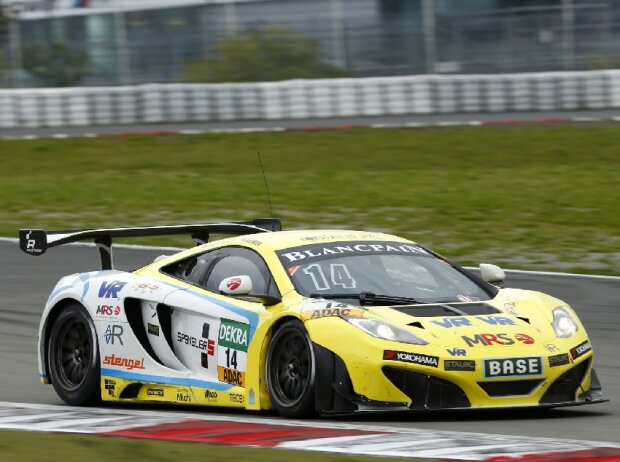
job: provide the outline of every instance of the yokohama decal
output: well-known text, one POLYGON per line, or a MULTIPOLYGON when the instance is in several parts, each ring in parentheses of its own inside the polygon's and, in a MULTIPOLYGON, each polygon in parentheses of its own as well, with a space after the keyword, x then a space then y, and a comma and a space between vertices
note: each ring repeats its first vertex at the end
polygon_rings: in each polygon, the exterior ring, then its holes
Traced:
POLYGON ((385 350, 383 357, 384 360, 398 361, 422 365, 434 367, 438 367, 438 363, 439 359, 437 356, 431 356, 422 354, 402 352, 400 351, 385 350))

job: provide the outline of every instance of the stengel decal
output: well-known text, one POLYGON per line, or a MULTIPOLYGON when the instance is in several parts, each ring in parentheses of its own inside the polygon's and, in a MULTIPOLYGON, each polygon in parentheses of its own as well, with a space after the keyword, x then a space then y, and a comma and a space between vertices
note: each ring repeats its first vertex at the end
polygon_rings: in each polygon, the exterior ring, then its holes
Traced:
POLYGON ((103 364, 114 366, 123 367, 128 370, 139 369, 145 369, 144 362, 144 358, 140 359, 130 359, 122 357, 118 357, 114 354, 104 357, 103 364))

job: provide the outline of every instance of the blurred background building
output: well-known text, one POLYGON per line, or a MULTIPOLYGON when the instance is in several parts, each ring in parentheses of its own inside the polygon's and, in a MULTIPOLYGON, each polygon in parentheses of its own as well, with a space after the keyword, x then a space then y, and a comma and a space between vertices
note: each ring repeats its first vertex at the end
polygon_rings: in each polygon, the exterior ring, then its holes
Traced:
POLYGON ((594 70, 620 67, 620 0, 611 0, 0 0, 4 18, 0 19, 0 87, 124 85, 155 82, 275 80, 291 77, 349 76, 358 77, 439 73, 443 74, 504 73, 565 70, 594 70), (272 49, 277 46, 288 48, 290 53, 279 55, 272 49), (312 70, 295 68, 296 57, 312 70), (249 51, 260 58, 251 62, 243 55, 249 51), (218 67, 218 62, 232 57, 232 62, 218 67), (254 75, 241 72, 250 67, 256 67, 254 75), (288 66, 290 74, 276 72, 288 66))

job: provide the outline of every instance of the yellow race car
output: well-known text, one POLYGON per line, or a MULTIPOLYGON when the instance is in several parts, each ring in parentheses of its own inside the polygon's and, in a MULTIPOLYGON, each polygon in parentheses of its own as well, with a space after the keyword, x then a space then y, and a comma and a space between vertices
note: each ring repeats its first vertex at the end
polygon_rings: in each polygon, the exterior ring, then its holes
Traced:
POLYGON ((42 255, 48 248, 76 241, 95 240, 101 257, 102 270, 63 277, 52 292, 45 306, 39 332, 39 360, 41 381, 52 384, 62 400, 78 406, 100 401, 173 403, 244 408, 252 410, 273 409, 287 417, 386 410, 425 410, 567 406, 603 402, 601 387, 593 367, 593 353, 586 331, 573 310, 563 301, 539 292, 500 288, 504 271, 494 265, 481 265, 481 278, 412 241, 383 233, 335 230, 283 231, 277 219, 261 219, 250 222, 66 231, 20 230, 20 246, 27 254, 42 255), (115 237, 191 234, 201 245, 164 257, 131 273, 113 270, 111 243, 115 237), (237 236, 209 242, 209 234, 233 234, 237 236))

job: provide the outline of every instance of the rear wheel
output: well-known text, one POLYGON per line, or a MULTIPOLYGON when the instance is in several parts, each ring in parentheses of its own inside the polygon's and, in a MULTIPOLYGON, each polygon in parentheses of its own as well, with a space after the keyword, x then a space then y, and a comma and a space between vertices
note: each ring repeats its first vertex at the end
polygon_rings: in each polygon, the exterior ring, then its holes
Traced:
POLYGON ((75 405, 85 405, 94 403, 100 400, 100 369, 98 345, 94 325, 84 307, 76 302, 65 307, 56 319, 51 327, 47 348, 50 379, 59 397, 68 404, 75 405))
POLYGON ((267 387, 274 409, 280 414, 287 417, 306 417, 314 413, 315 366, 312 343, 303 325, 296 319, 283 324, 273 335, 268 348, 266 366, 267 387))

